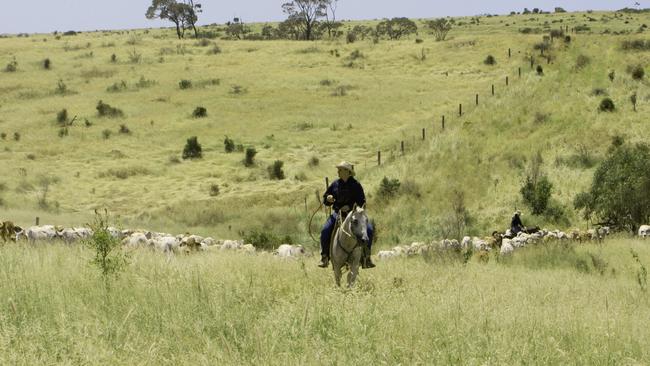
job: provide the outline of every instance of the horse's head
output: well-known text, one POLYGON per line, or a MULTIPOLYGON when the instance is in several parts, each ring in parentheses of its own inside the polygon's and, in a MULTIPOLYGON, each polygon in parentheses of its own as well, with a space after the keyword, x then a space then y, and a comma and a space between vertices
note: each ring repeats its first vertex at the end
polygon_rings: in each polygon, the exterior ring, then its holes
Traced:
POLYGON ((350 227, 351 234, 355 236, 357 240, 364 244, 367 244, 369 240, 367 229, 368 218, 364 207, 358 207, 355 205, 349 215, 350 227))

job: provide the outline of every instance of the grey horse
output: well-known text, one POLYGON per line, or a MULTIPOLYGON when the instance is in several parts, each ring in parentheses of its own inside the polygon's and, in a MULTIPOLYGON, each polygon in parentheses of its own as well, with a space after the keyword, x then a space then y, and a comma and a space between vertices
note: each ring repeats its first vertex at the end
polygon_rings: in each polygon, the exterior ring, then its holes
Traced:
POLYGON ((339 226, 335 233, 333 240, 331 254, 331 258, 336 284, 340 287, 342 272, 342 267, 347 263, 349 267, 349 272, 347 277, 348 287, 353 286, 359 271, 360 264, 360 260, 363 254, 364 247, 369 240, 367 232, 367 225, 368 219, 364 207, 358 207, 355 205, 351 211, 343 221, 339 221, 339 226))

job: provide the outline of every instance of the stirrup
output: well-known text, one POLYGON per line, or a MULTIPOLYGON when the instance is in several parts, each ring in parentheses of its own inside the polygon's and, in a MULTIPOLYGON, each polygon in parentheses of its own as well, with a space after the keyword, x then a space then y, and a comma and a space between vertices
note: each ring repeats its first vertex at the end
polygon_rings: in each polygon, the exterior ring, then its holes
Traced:
POLYGON ((318 267, 323 268, 327 268, 329 265, 329 257, 325 256, 322 256, 320 263, 319 262, 318 267))

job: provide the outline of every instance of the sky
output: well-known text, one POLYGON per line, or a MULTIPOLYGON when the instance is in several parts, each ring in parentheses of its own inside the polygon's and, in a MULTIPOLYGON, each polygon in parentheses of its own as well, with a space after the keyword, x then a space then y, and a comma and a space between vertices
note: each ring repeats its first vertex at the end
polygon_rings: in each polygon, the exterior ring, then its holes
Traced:
MULTIPOLYGON (((172 25, 161 21, 147 20, 144 15, 152 0, 24 0, 20 1, 0 0, 3 4, 0 8, 0 33, 45 33, 70 30, 81 31, 115 29, 152 28, 172 25)), ((514 0, 458 0, 454 1, 444 0, 339 0, 337 18, 354 20, 373 19, 402 16, 413 18, 425 18, 487 14, 507 14, 511 11, 520 11, 525 7, 552 11, 556 7, 562 7, 568 11, 589 10, 615 10, 626 7, 635 7, 635 1, 621 0, 532 0, 528 1, 514 0)), ((279 21, 285 19, 281 6, 286 0, 202 0, 204 10, 199 19, 199 24, 223 23, 235 17, 239 17, 245 22, 279 21)), ((641 0, 641 7, 650 6, 650 2, 641 0)))

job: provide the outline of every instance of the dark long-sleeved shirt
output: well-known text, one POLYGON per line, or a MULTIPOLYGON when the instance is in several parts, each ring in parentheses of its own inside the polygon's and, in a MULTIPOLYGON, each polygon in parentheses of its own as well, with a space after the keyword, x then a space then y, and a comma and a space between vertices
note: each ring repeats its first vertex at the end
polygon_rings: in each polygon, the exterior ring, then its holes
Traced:
POLYGON ((343 206, 347 206, 351 209, 355 203, 359 206, 363 206, 366 201, 364 191, 360 183, 351 176, 346 182, 341 179, 339 179, 333 182, 328 188, 323 197, 325 206, 333 206, 334 211, 338 213, 343 206), (327 202, 327 195, 332 195, 335 199, 334 204, 327 202))
POLYGON ((511 231, 515 233, 517 233, 523 229, 524 227, 519 215, 514 215, 511 222, 511 231))

